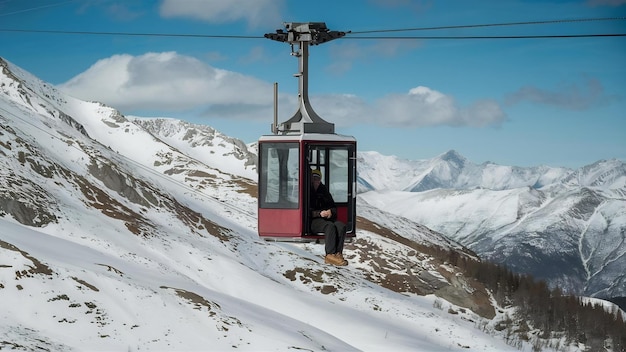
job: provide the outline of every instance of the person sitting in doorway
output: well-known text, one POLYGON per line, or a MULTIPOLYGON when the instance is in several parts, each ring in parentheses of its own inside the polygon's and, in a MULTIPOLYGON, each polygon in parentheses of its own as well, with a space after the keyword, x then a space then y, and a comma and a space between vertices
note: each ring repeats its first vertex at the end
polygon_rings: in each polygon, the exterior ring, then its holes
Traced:
POLYGON ((313 233, 319 233, 323 232, 325 235, 325 263, 338 266, 344 266, 349 263, 345 260, 342 254, 346 232, 346 225, 342 222, 337 220, 337 209, 333 198, 325 185, 321 182, 322 176, 320 169, 313 169, 311 176, 310 207, 312 220, 311 221, 310 228, 313 233))

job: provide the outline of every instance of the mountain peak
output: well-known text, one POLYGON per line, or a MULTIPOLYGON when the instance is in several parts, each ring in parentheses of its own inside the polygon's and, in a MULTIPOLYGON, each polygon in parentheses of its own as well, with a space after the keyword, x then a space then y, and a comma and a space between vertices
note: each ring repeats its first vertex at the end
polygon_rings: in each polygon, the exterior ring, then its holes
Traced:
POLYGON ((455 150, 453 149, 452 149, 441 155, 437 158, 439 159, 446 162, 455 164, 458 166, 462 166, 468 160, 455 150))

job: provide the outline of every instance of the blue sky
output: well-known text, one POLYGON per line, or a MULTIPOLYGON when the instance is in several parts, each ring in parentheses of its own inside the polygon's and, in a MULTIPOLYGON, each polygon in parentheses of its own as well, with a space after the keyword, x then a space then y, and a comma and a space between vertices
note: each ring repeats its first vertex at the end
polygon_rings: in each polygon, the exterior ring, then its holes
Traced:
MULTIPOLYGON (((172 117, 213 127, 228 135, 250 143, 269 133, 273 115, 273 82, 279 82, 279 120, 291 118, 296 109, 298 60, 290 55, 290 45, 263 38, 263 34, 276 32, 286 22, 325 22, 330 30, 361 31, 564 20, 557 23, 373 33, 366 36, 510 36, 626 33, 626 20, 571 21, 581 19, 626 17, 626 0, 552 1, 466 1, 358 0, 305 2, 293 0, 175 0, 151 1, 129 0, 0 0, 0 56, 80 99, 101 101, 128 115, 172 117), (101 33, 154 34, 160 33, 241 36, 254 38, 212 38, 30 32, 34 30, 101 33)), ((412 160, 432 158, 453 148, 474 163, 489 161, 504 165, 527 166, 541 165, 579 167, 604 159, 626 159, 626 37, 520 39, 356 39, 360 34, 349 34, 345 37, 310 49, 310 78, 309 93, 313 107, 320 116, 336 125, 336 133, 356 136, 360 150, 371 150, 412 160)))

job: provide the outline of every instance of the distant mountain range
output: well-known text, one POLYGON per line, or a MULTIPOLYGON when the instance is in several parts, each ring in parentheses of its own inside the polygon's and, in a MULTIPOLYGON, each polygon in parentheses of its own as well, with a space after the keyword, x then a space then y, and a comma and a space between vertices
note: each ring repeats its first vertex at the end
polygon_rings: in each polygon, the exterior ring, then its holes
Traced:
POLYGON ((374 152, 359 152, 359 197, 369 204, 420 223, 465 245, 485 259, 504 264, 517 272, 530 274, 575 294, 605 298, 626 297, 626 164, 618 160, 603 160, 575 170, 545 166, 531 167, 500 166, 492 163, 474 164, 452 150, 433 159, 416 161, 404 160, 374 152))

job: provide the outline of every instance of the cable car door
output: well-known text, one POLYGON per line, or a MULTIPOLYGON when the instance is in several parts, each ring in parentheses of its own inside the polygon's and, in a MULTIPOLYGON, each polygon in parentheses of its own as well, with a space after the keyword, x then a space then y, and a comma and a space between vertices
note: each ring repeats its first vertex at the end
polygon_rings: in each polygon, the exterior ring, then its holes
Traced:
MULTIPOLYGON (((321 171, 322 175, 322 182, 325 184, 332 196, 337 208, 337 220, 344 222, 346 225, 346 235, 353 235, 355 231, 356 217, 356 157, 355 153, 356 147, 354 144, 332 144, 310 143, 307 146, 307 160, 309 171, 306 176, 309 186, 311 181, 311 170, 317 169, 321 171)), ((306 188, 306 197, 304 217, 303 223, 306 224, 306 233, 312 235, 318 235, 310 233, 310 220, 311 212, 309 208, 310 202, 310 192, 311 186, 306 188)))

